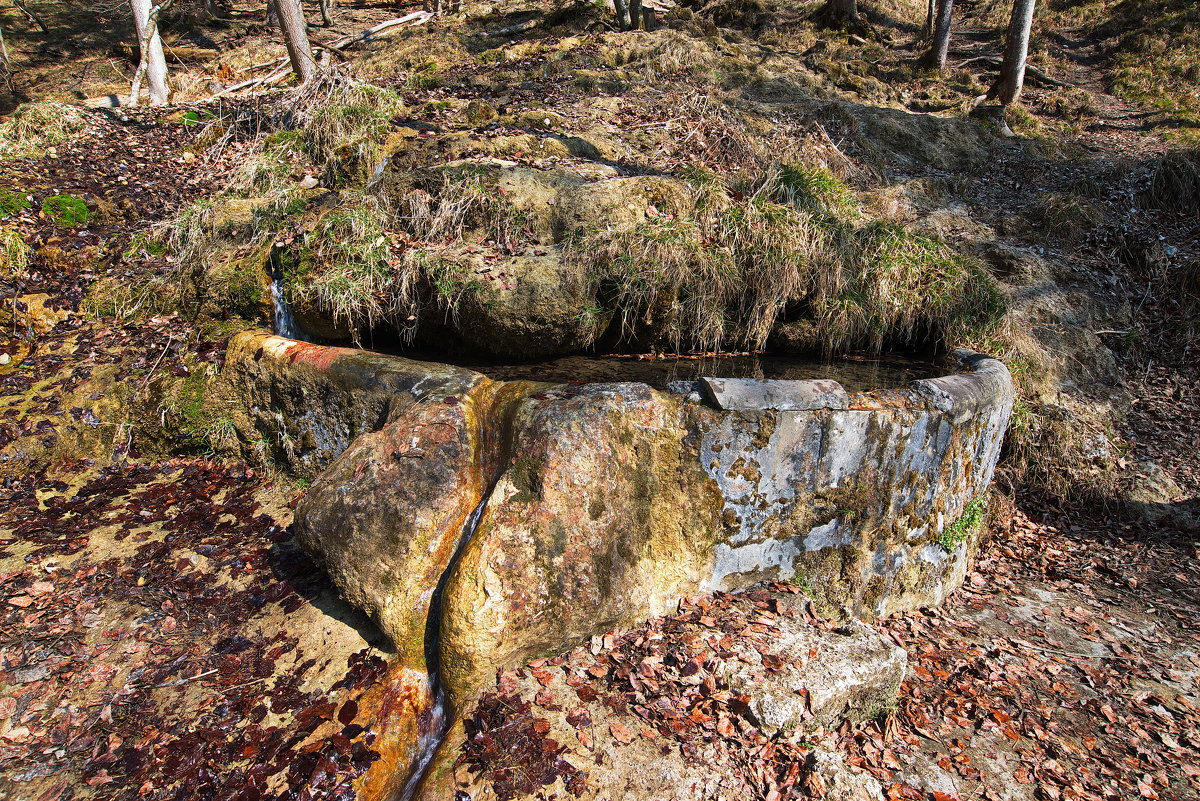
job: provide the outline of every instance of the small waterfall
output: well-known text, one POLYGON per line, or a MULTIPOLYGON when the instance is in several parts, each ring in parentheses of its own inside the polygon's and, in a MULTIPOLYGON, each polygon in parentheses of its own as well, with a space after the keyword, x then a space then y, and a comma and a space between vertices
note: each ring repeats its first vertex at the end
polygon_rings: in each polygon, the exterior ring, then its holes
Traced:
POLYGON ((369 191, 373 190, 383 176, 392 159, 392 154, 389 153, 378 163, 372 171, 372 173, 367 182, 366 189, 369 191))
POLYGON ((282 277, 276 274, 270 285, 270 290, 273 306, 273 316, 274 332, 281 336, 293 339, 302 339, 299 328, 291 311, 286 301, 282 277))
POLYGON ((435 590, 429 609, 426 642, 427 653, 426 660, 431 690, 434 697, 429 719, 429 729, 419 737, 416 757, 410 769, 410 775, 393 801, 411 801, 425 776, 428 768, 451 727, 447 699, 439 678, 437 651, 440 637, 441 603, 444 588, 452 569, 462 551, 475 533, 494 488, 494 481, 467 519, 454 552, 435 590))

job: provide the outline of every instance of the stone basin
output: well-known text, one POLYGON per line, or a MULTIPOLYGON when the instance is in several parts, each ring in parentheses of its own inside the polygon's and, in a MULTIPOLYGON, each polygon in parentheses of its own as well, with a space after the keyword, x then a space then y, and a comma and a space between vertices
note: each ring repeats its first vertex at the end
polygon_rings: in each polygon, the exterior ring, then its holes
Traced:
POLYGON ((436 669, 453 709, 498 671, 566 650, 596 634, 674 610, 681 597, 715 590, 738 590, 768 580, 792 581, 826 609, 866 618, 938 603, 964 579, 977 534, 959 520, 989 486, 1015 396, 1009 371, 999 361, 967 351, 956 352, 961 371, 898 389, 848 393, 837 382, 707 379, 656 390, 642 383, 555 384, 495 381, 470 370, 347 349, 324 347, 249 331, 231 340, 224 372, 244 435, 264 438, 295 471, 317 476, 296 509, 297 533, 302 544, 322 562, 348 599, 369 613, 396 644, 401 663, 416 674, 436 669))

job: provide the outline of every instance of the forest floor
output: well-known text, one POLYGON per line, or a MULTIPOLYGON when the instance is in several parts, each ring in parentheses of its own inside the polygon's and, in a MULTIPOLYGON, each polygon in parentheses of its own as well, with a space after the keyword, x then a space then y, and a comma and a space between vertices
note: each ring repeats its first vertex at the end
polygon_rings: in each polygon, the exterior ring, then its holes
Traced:
MULTIPOLYGON (((0 346, 9 359, 0 374, 0 799, 349 799, 376 756, 371 748, 385 723, 387 646, 373 626, 340 600, 328 579, 291 541, 291 509, 304 488, 281 475, 206 453, 205 445, 132 430, 162 414, 148 388, 155 376, 187 377, 219 368, 225 342, 174 314, 118 319, 89 311, 87 289, 100 277, 130 281, 155 261, 120 257, 133 234, 166 217, 183 201, 217 191, 240 156, 235 147, 216 160, 184 158, 195 132, 142 112, 97 117, 90 131, 35 159, 0 162, 0 187, 41 198, 62 192, 88 197, 101 212, 88 227, 58 225, 34 208, 20 214, 15 225, 40 254, 25 275, 4 280, 3 296, 35 309, 10 316, 0 346)), ((1200 493, 1200 371, 1197 345, 1161 323, 1171 301, 1146 289, 1134 332, 1155 346, 1130 349, 1121 356, 1125 390, 1134 400, 1120 438, 1130 461, 1154 461, 1183 489, 1176 513, 1151 522, 1093 503, 1071 503, 1009 480, 990 522, 991 533, 964 588, 941 608, 891 616, 878 627, 909 652, 910 670, 895 712, 826 734, 851 763, 875 775, 896 799, 1200 799, 1200 536, 1188 511, 1200 493)), ((1081 56, 1068 77, 1091 94, 1096 112, 1069 141, 1091 160, 1124 164, 1167 148, 1135 107, 1106 93, 1104 77, 1081 56)), ((1017 159, 983 202, 1001 212, 1030 175, 1017 159)), ((1037 123, 1058 125, 1035 86, 1027 95, 1037 123)), ((346 33, 394 13, 388 8, 349 15, 346 33)), ((1064 61, 1093 46, 1067 32, 1061 45, 1064 61)), ((955 41, 962 58, 979 54, 966 31, 955 41)))

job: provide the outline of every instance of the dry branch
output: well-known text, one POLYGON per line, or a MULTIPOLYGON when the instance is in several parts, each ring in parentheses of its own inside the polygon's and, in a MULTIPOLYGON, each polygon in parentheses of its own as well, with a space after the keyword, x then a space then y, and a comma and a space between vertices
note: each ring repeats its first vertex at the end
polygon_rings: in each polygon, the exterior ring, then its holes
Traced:
MULTIPOLYGON (((388 20, 356 34, 348 35, 329 43, 314 43, 313 48, 326 50, 344 57, 343 51, 350 46, 361 43, 386 30, 403 25, 421 25, 434 17, 430 12, 421 11, 411 13, 399 18, 388 20)), ((251 79, 223 89, 212 96, 217 97, 263 85, 269 86, 279 82, 289 73, 291 69, 278 69, 279 65, 289 63, 286 55, 262 63, 243 68, 238 72, 249 72, 261 69, 272 69, 273 71, 264 77, 251 79)))

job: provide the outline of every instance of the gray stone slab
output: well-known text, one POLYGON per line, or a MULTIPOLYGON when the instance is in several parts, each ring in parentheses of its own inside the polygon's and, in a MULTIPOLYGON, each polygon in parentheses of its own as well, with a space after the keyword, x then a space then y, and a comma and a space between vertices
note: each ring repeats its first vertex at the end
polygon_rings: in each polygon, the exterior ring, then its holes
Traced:
POLYGON ((716 378, 704 377, 702 381, 714 403, 721 409, 736 411, 759 411, 763 410, 800 411, 820 409, 845 409, 849 407, 850 396, 838 382, 827 379, 799 380, 779 380, 716 378))

